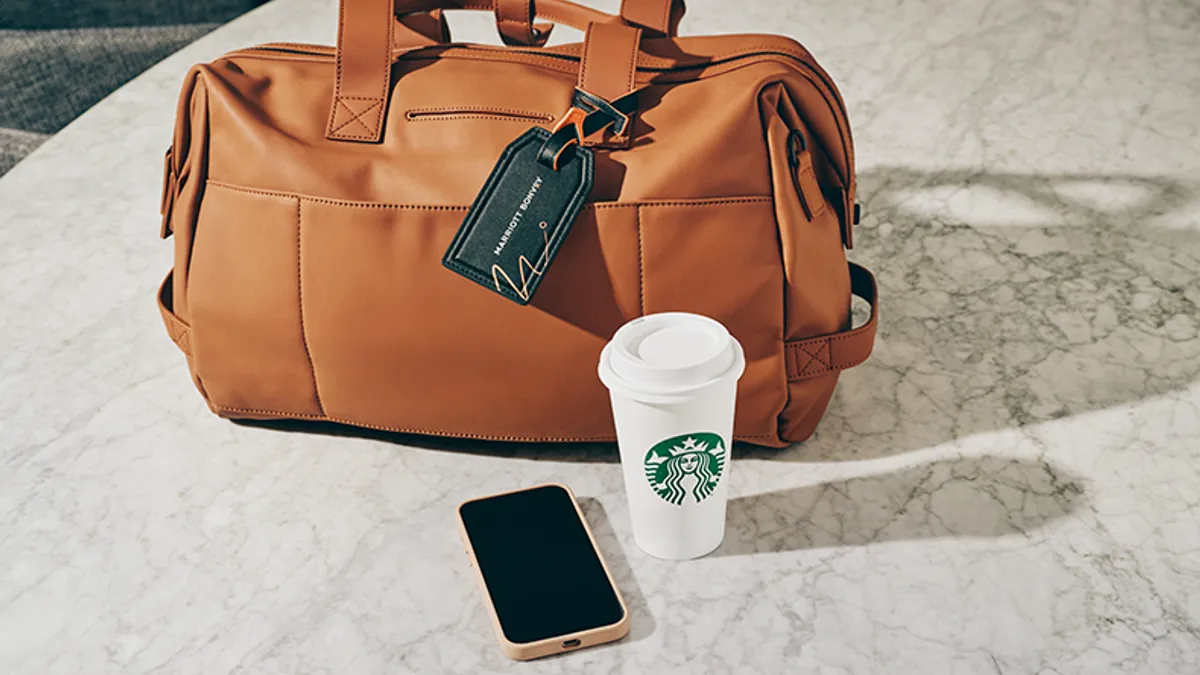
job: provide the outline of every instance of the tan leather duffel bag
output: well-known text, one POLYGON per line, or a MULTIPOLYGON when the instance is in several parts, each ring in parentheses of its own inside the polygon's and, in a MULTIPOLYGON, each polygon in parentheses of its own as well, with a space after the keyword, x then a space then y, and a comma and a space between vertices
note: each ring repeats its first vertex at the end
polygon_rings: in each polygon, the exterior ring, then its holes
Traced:
POLYGON ((735 436, 760 445, 781 446, 808 438, 826 408, 840 371, 868 357, 875 334, 875 279, 844 258, 856 218, 854 156, 845 107, 831 79, 802 46, 778 35, 673 37, 683 8, 679 0, 625 0, 619 18, 560 0, 341 0, 337 48, 279 43, 241 50, 190 70, 182 90, 163 191, 163 236, 175 236, 175 268, 159 292, 162 315, 208 405, 223 418, 326 420, 376 429, 483 439, 535 441, 595 441, 615 438, 606 390, 596 375, 597 355, 619 325, 638 315, 672 310, 703 313, 724 323, 744 346, 748 365, 740 383, 735 436), (621 136, 610 126, 581 140, 594 151, 594 188, 528 307, 514 303, 444 268, 440 261, 504 147, 534 125, 549 129, 572 108, 577 88, 609 102, 636 91, 636 110, 621 136), (451 44, 441 9, 493 10, 507 47, 451 44), (542 48, 549 26, 534 23, 534 17, 587 30, 584 43, 542 48), (872 304, 872 319, 857 329, 849 327, 852 292, 872 304))

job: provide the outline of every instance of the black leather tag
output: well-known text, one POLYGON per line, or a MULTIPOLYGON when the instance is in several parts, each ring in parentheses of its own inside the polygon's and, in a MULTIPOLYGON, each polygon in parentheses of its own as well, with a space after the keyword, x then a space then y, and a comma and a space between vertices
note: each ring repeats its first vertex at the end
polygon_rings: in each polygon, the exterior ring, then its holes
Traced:
POLYGON ((591 149, 573 147, 569 157, 564 155, 557 171, 537 161, 538 152, 551 134, 545 129, 534 127, 515 140, 506 148, 470 209, 443 260, 444 266, 522 305, 529 302, 592 189, 594 157, 591 149))

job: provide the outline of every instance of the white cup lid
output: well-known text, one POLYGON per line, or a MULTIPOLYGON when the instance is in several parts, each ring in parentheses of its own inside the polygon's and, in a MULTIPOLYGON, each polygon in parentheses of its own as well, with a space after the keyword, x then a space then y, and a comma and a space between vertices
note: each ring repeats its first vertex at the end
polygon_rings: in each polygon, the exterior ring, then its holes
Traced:
POLYGON ((722 324, 711 318, 692 313, 671 312, 647 315, 631 321, 620 328, 602 352, 599 373, 601 379, 609 389, 635 399, 649 400, 678 398, 726 377, 740 377, 745 367, 745 359, 741 346, 722 324))

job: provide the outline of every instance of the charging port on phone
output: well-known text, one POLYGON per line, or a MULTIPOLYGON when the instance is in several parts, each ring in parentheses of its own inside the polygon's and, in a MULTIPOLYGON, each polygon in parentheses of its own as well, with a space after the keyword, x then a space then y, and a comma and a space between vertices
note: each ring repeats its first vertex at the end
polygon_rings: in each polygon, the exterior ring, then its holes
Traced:
POLYGON ((567 640, 562 643, 562 648, 567 649, 577 647, 581 645, 581 639, 570 639, 572 640, 567 640))

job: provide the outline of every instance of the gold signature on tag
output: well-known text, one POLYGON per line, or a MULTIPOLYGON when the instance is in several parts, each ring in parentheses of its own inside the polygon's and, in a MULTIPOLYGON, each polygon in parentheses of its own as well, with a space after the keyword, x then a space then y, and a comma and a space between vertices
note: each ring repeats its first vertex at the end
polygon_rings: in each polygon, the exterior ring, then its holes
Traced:
POLYGON ((498 264, 493 264, 491 271, 497 292, 502 292, 501 277, 523 301, 530 300, 529 286, 534 278, 543 274, 548 264, 549 245, 551 236, 547 231, 548 223, 541 221, 538 226, 542 232, 545 244, 536 264, 529 261, 527 257, 523 255, 518 258, 518 273, 520 280, 520 287, 516 284, 507 272, 498 264))

